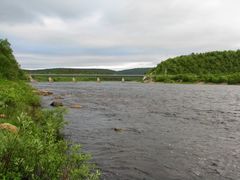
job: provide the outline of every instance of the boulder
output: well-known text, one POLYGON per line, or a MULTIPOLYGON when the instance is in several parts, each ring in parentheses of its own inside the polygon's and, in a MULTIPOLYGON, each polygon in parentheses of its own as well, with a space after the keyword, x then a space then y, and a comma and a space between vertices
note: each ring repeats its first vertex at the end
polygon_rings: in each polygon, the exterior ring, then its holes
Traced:
POLYGON ((15 126, 11 124, 7 123, 1 123, 0 126, 1 131, 2 130, 6 130, 13 133, 18 133, 19 129, 15 126))
POLYGON ((59 95, 60 96, 54 96, 54 99, 65 99, 63 97, 59 95))
POLYGON ((120 128, 114 128, 112 129, 116 132, 122 132, 124 130, 120 128))
POLYGON ((0 118, 4 119, 5 117, 6 119, 6 115, 4 114, 0 114, 0 118))
POLYGON ((79 104, 73 104, 69 106, 71 107, 70 108, 80 109, 81 107, 81 105, 79 104))
POLYGON ((36 93, 39 95, 44 96, 48 96, 53 95, 53 92, 51 92, 47 90, 40 90, 36 93))
POLYGON ((63 106, 63 103, 60 101, 53 101, 50 105, 54 107, 58 107, 63 106))

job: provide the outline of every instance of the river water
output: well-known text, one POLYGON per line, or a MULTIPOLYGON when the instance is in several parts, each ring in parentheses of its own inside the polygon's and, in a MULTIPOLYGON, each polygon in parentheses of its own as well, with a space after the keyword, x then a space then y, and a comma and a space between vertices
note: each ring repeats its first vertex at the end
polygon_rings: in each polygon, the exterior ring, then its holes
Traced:
MULTIPOLYGON (((102 171, 102 179, 111 180, 119 179, 174 180, 222 180, 229 179, 240 180, 240 86, 212 85, 190 85, 156 84, 131 83, 109 82, 98 83, 88 82, 82 82, 80 83, 38 83, 33 85, 40 89, 47 89, 53 92, 55 96, 63 96, 62 103, 69 109, 65 117, 69 123, 64 130, 65 136, 74 142, 82 144, 84 151, 93 155, 93 160, 102 171), (78 109, 68 108, 72 104, 81 104, 82 108, 78 109)), ((54 97, 43 97, 42 103, 44 107, 48 107, 54 97)))

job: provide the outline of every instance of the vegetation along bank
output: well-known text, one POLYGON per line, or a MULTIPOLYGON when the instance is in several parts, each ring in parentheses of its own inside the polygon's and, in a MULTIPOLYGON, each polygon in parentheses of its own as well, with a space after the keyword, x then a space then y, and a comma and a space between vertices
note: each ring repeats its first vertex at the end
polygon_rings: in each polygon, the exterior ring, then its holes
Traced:
POLYGON ((40 107, 40 99, 33 88, 25 82, 26 77, 16 61, 9 43, 7 40, 0 40, 0 137, 1 141, 0 146, 0 179, 10 180, 11 179, 47 179, 99 179, 100 173, 89 161, 90 159, 90 155, 85 154, 80 150, 79 146, 72 146, 62 138, 60 131, 64 126, 65 123, 63 117, 64 109, 47 110, 40 107))

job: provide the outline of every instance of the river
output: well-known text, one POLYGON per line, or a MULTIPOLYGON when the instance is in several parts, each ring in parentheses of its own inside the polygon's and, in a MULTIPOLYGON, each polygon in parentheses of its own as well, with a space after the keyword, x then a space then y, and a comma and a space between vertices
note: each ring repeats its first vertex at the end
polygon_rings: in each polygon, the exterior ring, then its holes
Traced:
MULTIPOLYGON (((65 107, 69 107, 72 104, 81 104, 82 108, 78 109, 68 108, 69 110, 65 117, 68 123, 64 131, 65 136, 75 143, 81 143, 84 151, 92 154, 93 160, 102 171, 102 179, 111 180, 123 179, 156 180, 223 180, 227 179, 240 180, 240 86, 214 85, 193 85, 157 84, 106 82, 99 83, 89 82, 80 82, 78 83, 37 83, 32 85, 40 89, 47 89, 53 92, 55 95, 63 97, 62 101, 65 107)), ((42 103, 44 107, 48 107, 54 96, 42 97, 42 103)))

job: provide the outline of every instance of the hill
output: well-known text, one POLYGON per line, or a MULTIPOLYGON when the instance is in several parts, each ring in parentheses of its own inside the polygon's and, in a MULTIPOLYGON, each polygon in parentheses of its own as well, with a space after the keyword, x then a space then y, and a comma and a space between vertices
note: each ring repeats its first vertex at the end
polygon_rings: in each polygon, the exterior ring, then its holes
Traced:
POLYGON ((143 75, 151 69, 152 68, 137 68, 125 70, 120 71, 116 71, 107 69, 83 69, 65 68, 54 68, 52 69, 33 70, 23 70, 26 72, 32 74, 125 74, 134 75, 135 74, 139 75, 143 75))
POLYGON ((186 55, 168 59, 162 62, 150 71, 148 74, 149 79, 155 81, 171 83, 178 82, 192 82, 219 83, 236 84, 240 84, 240 50, 235 51, 217 51, 211 52, 186 55))
POLYGON ((135 69, 131 69, 119 71, 118 70, 117 74, 123 74, 134 75, 138 74, 136 75, 144 75, 145 74, 153 68, 133 68, 135 69))
POLYGON ((195 53, 189 54, 191 55, 181 56, 177 57, 168 59, 159 64, 156 68, 152 69, 151 74, 157 74, 155 75, 164 74, 174 75, 179 74, 195 74, 199 75, 204 74, 226 74, 240 72, 240 50, 236 50, 238 51, 218 51, 203 53, 193 54, 195 53))
POLYGON ((115 72, 116 71, 105 69, 81 69, 65 68, 54 68, 52 69, 33 70, 24 70, 28 73, 33 74, 114 74, 115 72))

